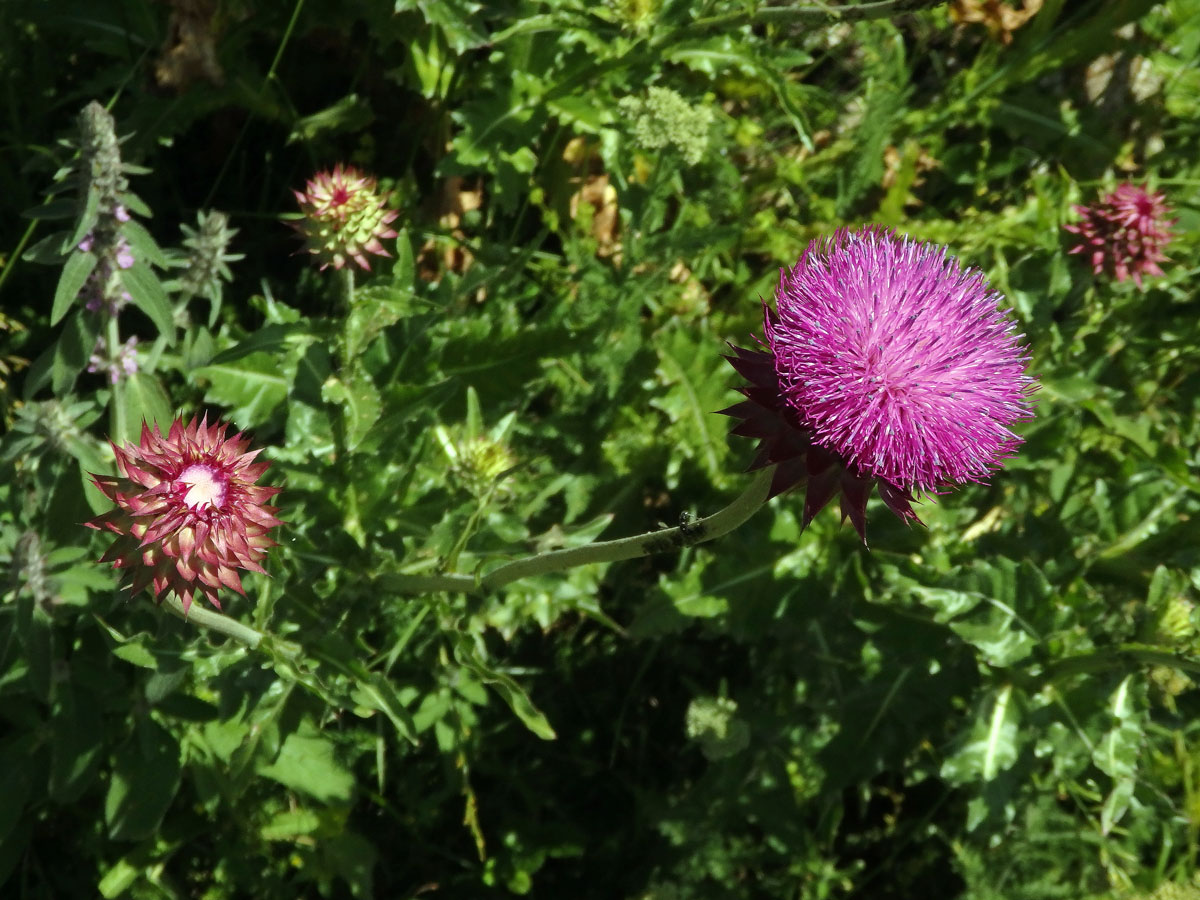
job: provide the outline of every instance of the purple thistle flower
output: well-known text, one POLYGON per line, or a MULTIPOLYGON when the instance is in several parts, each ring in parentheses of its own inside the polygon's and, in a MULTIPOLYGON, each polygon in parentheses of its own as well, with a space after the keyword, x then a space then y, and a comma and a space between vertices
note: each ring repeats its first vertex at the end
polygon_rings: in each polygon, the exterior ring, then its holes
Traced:
POLYGON ((917 494, 932 494, 952 485, 986 479, 1022 442, 1009 426, 1032 415, 1028 396, 1035 384, 1025 371, 1029 356, 1014 322, 996 305, 1001 298, 977 269, 963 269, 943 248, 902 238, 879 226, 813 240, 794 267, 782 270, 774 311, 764 304, 764 325, 769 352, 735 348, 729 362, 752 383, 740 390, 748 399, 721 412, 741 419, 732 432, 762 440, 751 469, 777 464, 771 495, 805 483, 804 526, 840 491, 843 518, 849 517, 865 542, 865 506, 873 486, 878 486, 881 500, 903 520, 918 520, 911 506, 917 494))
POLYGON ((1158 263, 1168 259, 1163 251, 1172 238, 1171 227, 1178 219, 1168 218, 1170 209, 1163 194, 1124 182, 1091 207, 1077 205, 1072 208, 1082 217, 1081 223, 1064 225, 1064 230, 1080 236, 1081 241, 1069 250, 1070 254, 1088 253, 1095 274, 1106 272, 1120 282, 1130 277, 1141 288, 1143 275, 1163 275, 1158 263))

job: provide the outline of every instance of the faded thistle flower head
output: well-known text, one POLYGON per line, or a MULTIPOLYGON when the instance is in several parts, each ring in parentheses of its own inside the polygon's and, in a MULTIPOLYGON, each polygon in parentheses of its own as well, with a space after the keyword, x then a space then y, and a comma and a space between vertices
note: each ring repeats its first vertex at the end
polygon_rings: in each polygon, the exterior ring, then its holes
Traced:
POLYGON ((645 97, 629 96, 622 98, 618 104, 620 112, 631 121, 631 131, 634 142, 643 150, 657 150, 674 145, 688 165, 694 165, 700 161, 707 147, 709 126, 712 120, 712 110, 704 106, 693 106, 674 90, 657 86, 649 88, 645 97))
POLYGON ((1083 218, 1081 222, 1064 226, 1065 230, 1079 236, 1080 242, 1068 252, 1087 254, 1096 275, 1105 272, 1119 282, 1131 278, 1141 288, 1142 275, 1163 275, 1158 263, 1167 260, 1164 250, 1172 237, 1171 227, 1178 219, 1169 218, 1171 211, 1162 193, 1125 183, 1103 197, 1092 207, 1077 205, 1072 208, 1083 218))
POLYGON ((166 436, 144 424, 139 444, 113 445, 119 476, 92 475, 95 486, 117 505, 115 509, 85 524, 117 536, 101 560, 130 571, 132 594, 150 585, 157 600, 170 591, 180 599, 186 612, 196 597, 203 597, 219 610, 218 590, 223 586, 244 595, 238 570, 265 572, 259 563, 274 543, 267 534, 282 522, 273 515, 278 510, 267 503, 281 489, 255 484, 270 464, 254 460, 260 451, 248 452, 249 441, 240 434, 226 438, 227 425, 208 425, 206 418, 186 424, 176 418, 166 436))
POLYGON ((380 240, 397 237, 397 232, 388 226, 399 214, 388 208, 389 195, 376 193, 376 179, 361 174, 356 168, 343 166, 340 162, 333 170, 320 172, 307 182, 306 191, 293 191, 301 209, 301 217, 295 226, 306 240, 306 249, 318 258, 321 270, 329 266, 340 269, 352 260, 365 270, 370 270, 367 253, 389 257, 380 240))
POLYGON ((751 383, 740 390, 748 399, 721 412, 741 419, 732 433, 761 439, 751 470, 777 463, 771 495, 805 484, 804 526, 840 491, 842 511, 865 541, 865 507, 872 488, 901 520, 917 519, 911 505, 917 495, 985 478, 1022 443, 1010 426, 1031 416, 1032 379, 1025 371, 1029 357, 1014 323, 997 305, 1000 298, 977 269, 962 269, 944 248, 912 241, 877 226, 845 231, 811 242, 795 266, 782 271, 774 310, 764 305, 767 352, 735 347, 729 362, 751 383))

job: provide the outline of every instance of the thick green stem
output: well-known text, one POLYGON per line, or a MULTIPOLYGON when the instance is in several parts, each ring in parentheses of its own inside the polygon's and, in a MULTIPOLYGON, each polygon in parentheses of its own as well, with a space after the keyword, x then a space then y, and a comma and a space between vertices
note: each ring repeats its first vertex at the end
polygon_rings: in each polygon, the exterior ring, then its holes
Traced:
POLYGON ((1138 644, 1123 644, 1114 647, 1062 658, 1048 663, 1040 681, 1053 681, 1069 676, 1107 671, 1136 669, 1145 666, 1166 666, 1193 673, 1200 673, 1200 660, 1151 646, 1138 644))
POLYGON ((429 575, 388 574, 381 578, 381 587, 401 593, 427 593, 439 591, 462 593, 487 593, 519 579, 594 563, 614 562, 682 548, 715 539, 733 530, 749 519, 767 500, 774 468, 770 467, 759 472, 744 492, 725 508, 709 517, 675 527, 621 539, 543 553, 506 563, 479 578, 459 574, 429 575))
POLYGON ((262 633, 214 611, 206 609, 194 603, 185 611, 181 600, 172 594, 165 598, 162 602, 169 610, 185 621, 227 636, 244 644, 251 649, 257 649, 264 638, 262 633))

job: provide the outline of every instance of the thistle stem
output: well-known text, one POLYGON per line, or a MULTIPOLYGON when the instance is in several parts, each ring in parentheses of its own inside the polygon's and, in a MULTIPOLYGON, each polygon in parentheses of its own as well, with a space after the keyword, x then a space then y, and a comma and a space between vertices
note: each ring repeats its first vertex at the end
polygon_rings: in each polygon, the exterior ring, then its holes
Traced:
POLYGON ((194 603, 185 611, 181 600, 172 594, 163 599, 162 604, 178 617, 189 623, 203 627, 241 642, 251 649, 257 649, 264 638, 262 633, 214 611, 201 607, 194 603))
POLYGON ((1047 664, 1041 680, 1052 681, 1074 675, 1095 673, 1114 670, 1122 671, 1147 666, 1165 666, 1192 673, 1200 673, 1200 659, 1152 646, 1128 643, 1062 658, 1047 664))
POLYGON ((538 554, 506 563, 480 578, 460 574, 430 575, 390 573, 380 579, 382 586, 400 593, 426 593, 438 591, 474 594, 487 593, 519 579, 588 564, 620 561, 695 545, 720 537, 744 523, 767 502, 774 466, 759 471, 743 493, 723 509, 703 519, 678 526, 620 539, 538 554))

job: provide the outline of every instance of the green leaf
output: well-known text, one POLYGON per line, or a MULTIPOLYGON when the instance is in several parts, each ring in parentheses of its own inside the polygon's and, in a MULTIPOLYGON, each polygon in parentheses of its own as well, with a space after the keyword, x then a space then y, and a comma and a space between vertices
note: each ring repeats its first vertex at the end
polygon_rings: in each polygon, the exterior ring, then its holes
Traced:
POLYGON ((35 782, 36 761, 33 754, 34 740, 32 735, 27 734, 15 737, 0 747, 0 797, 5 798, 0 805, 0 845, 2 845, 19 821, 35 782))
POLYGON ((260 837, 268 841, 282 840, 293 841, 297 838, 316 833, 323 826, 322 818, 317 811, 301 808, 280 812, 270 818, 259 830, 260 837))
POLYGON ((320 337, 309 323, 296 323, 292 324, 267 324, 255 331, 242 341, 218 353, 210 359, 208 365, 221 365, 233 362, 255 353, 280 353, 291 348, 298 348, 302 350, 320 337))
POLYGON ((54 801, 64 804, 75 802, 96 778, 99 761, 106 748, 96 737, 103 734, 99 700, 95 696, 75 684, 68 682, 58 688, 59 697, 51 715, 50 769, 49 792, 54 801))
POLYGON ((487 37, 474 27, 474 22, 478 21, 481 5, 470 0, 395 0, 394 11, 398 13, 418 8, 427 22, 440 28, 443 32, 449 45, 459 54, 471 49, 482 46, 487 41, 487 37))
POLYGON ((356 94, 351 93, 343 97, 330 106, 310 115, 297 120, 285 143, 308 142, 323 136, 336 134, 340 132, 359 132, 375 121, 371 105, 356 94))
POLYGON ((417 729, 412 716, 400 701, 391 685, 386 679, 375 674, 368 680, 360 680, 354 693, 354 701, 364 707, 384 713, 392 723, 400 737, 414 745, 418 743, 417 729))
POLYGON ((151 718, 144 716, 137 720, 132 738, 116 752, 111 779, 105 802, 105 817, 109 837, 114 840, 142 840, 149 837, 157 830, 179 787, 181 771, 181 748, 173 736, 151 718))
POLYGON ((145 262, 138 260, 131 268, 119 270, 119 276, 125 289, 129 294, 133 303, 150 318, 168 343, 173 343, 175 330, 173 314, 166 294, 159 280, 145 262))
POLYGON ((411 291, 414 285, 415 273, 415 263, 412 248, 412 241, 407 228, 401 228, 395 241, 396 261, 392 268, 392 276, 393 284, 406 291, 411 291))
POLYGON ((544 714, 536 708, 526 693, 511 677, 490 669, 477 658, 466 635, 459 635, 455 645, 455 658, 481 681, 490 685, 532 733, 544 740, 554 740, 557 736, 544 714))
POLYGON ((207 402, 232 407, 230 416, 242 427, 251 427, 266 421, 275 409, 286 400, 290 384, 291 373, 282 368, 277 357, 263 353, 254 353, 233 362, 205 366, 191 371, 190 376, 193 381, 207 385, 204 398, 207 402))
POLYGON ((342 409, 345 443, 348 450, 354 451, 383 411, 380 395, 367 373, 356 368, 345 381, 332 377, 325 382, 322 389, 322 399, 342 409))
POLYGON ((84 203, 84 208, 77 221, 74 232, 62 242, 60 251, 63 255, 75 250, 84 239, 86 235, 94 229, 98 221, 99 191, 94 185, 89 184, 84 203))
POLYGON ((988 782, 1015 763, 1018 755, 1020 713, 1018 701, 1012 685, 1002 685, 981 703, 978 716, 957 752, 946 760, 941 767, 941 777, 953 784, 964 784, 974 781, 988 782))
POLYGON ((354 776, 337 760, 334 743, 310 730, 306 734, 294 733, 287 736, 274 763, 257 767, 258 774, 326 803, 347 802, 352 798, 355 783, 354 776))
POLYGON ((101 877, 97 889, 101 896, 107 900, 113 900, 122 896, 143 874, 145 870, 143 865, 136 864, 125 859, 120 859, 101 877))
POLYGON ((164 433, 168 430, 174 418, 169 399, 164 388, 155 376, 145 372, 137 372, 132 375, 121 379, 114 388, 110 416, 110 437, 115 443, 130 442, 136 443, 139 439, 143 422, 153 427, 156 423, 164 433))
MULTIPOLYGON (((360 291, 351 310, 346 318, 343 328, 343 357, 351 362, 356 361, 366 348, 383 330, 401 319, 407 311, 405 304, 391 298, 396 292, 390 288, 380 292, 368 288, 360 291)), ((409 277, 411 283, 411 271, 409 277)))
POLYGON ((159 268, 168 268, 169 262, 167 258, 147 229, 139 223, 132 220, 123 224, 121 230, 123 235, 128 242, 135 259, 143 260, 159 268))
POLYGON ((65 316, 78 296, 88 277, 96 267, 98 260, 92 253, 73 252, 68 255, 54 293, 50 318, 50 324, 55 325, 65 316))
POLYGON ((72 314, 54 346, 50 370, 52 387, 56 395, 61 396, 70 392, 78 376, 85 368, 96 345, 97 331, 100 321, 98 317, 81 309, 72 314))

